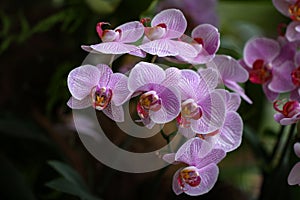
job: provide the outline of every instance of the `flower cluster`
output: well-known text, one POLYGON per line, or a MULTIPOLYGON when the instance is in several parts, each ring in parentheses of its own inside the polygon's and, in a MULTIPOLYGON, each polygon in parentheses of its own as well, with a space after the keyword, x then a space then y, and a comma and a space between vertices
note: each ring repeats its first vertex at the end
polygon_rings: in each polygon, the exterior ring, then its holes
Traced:
MULTIPOLYGON (((299 50, 300 40, 300 0, 273 0, 273 4, 280 13, 290 18, 289 24, 281 24, 278 26, 279 34, 277 39, 273 39, 265 37, 258 37, 250 39, 245 45, 243 52, 243 58, 239 62, 248 72, 250 82, 262 85, 263 90, 268 100, 273 103, 273 107, 276 112, 274 116, 275 121, 284 126, 293 124, 295 125, 300 119, 300 54, 299 50)), ((288 183, 291 185, 299 184, 299 162, 292 169, 288 178, 288 183)), ((295 153, 299 157, 300 144, 296 143, 294 146, 295 153)))
MULTIPOLYGON (((300 119, 300 87, 300 53, 296 50, 299 48, 300 34, 300 1, 296 0, 273 0, 273 3, 277 10, 292 20, 287 26, 285 33, 281 30, 277 39, 273 39, 264 37, 258 37, 250 39, 245 45, 243 54, 244 58, 239 62, 248 70, 250 82, 261 85, 266 96, 269 101, 273 102, 274 108, 277 112, 274 116, 275 120, 282 125, 287 125, 295 123, 300 119), (288 99, 282 99, 284 95, 289 95, 288 99)), ((281 24, 278 28, 284 28, 281 24)))
POLYGON ((237 111, 241 101, 241 97, 251 104, 251 100, 245 95, 243 88, 239 84, 248 80, 248 73, 237 60, 225 55, 216 55, 220 42, 220 35, 217 28, 208 24, 201 24, 194 28, 190 38, 184 34, 188 23, 181 11, 177 9, 169 9, 159 12, 152 20, 144 18, 139 21, 129 22, 122 25, 113 30, 103 28, 110 23, 103 22, 97 23, 96 30, 101 40, 99 44, 82 46, 83 49, 89 52, 99 54, 130 54, 144 59, 147 54, 166 59, 177 64, 189 64, 186 69, 171 67, 162 68, 159 63, 149 62, 142 60, 134 65, 131 71, 126 75, 118 72, 114 73, 108 65, 101 63, 95 66, 89 64, 80 66, 72 70, 69 74, 67 83, 72 96, 68 102, 69 107, 73 109, 83 109, 91 106, 97 110, 103 111, 105 115, 117 122, 124 122, 124 113, 123 104, 133 98, 137 98, 136 111, 141 121, 146 127, 151 129, 155 124, 176 123, 178 128, 178 133, 186 137, 187 141, 178 149, 177 153, 166 154, 163 158, 169 162, 182 162, 189 166, 176 171, 173 180, 173 189, 176 194, 184 192, 190 195, 200 195, 209 191, 217 181, 218 173, 217 163, 221 161, 227 153, 237 148, 241 143, 243 126, 243 122, 237 111), (224 90, 223 84, 232 91, 224 90))

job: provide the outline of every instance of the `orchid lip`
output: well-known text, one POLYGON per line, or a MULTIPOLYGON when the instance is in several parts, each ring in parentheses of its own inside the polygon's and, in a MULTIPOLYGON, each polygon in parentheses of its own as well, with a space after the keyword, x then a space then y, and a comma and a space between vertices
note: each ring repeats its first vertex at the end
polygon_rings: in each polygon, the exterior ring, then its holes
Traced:
POLYGON ((292 81, 295 86, 300 87, 300 65, 299 67, 293 70, 291 74, 292 81))
POLYGON ((154 40, 155 40, 163 38, 165 36, 167 27, 166 26, 163 22, 162 24, 158 24, 157 26, 151 27, 146 27, 145 30, 145 35, 149 38, 147 39, 154 40))
POLYGON ((267 64, 264 63, 264 60, 258 59, 253 63, 253 67, 249 73, 249 79, 252 83, 259 84, 263 84, 272 79, 272 74, 271 67, 267 64))
POLYGON ((282 114, 286 117, 290 118, 300 113, 300 105, 298 101, 289 101, 283 104, 282 101, 278 100, 273 103, 273 105, 274 109, 282 114), (283 105, 281 110, 279 107, 281 105, 284 104, 283 105))
POLYGON ((288 10, 290 14, 290 18, 295 21, 300 21, 300 0, 297 0, 295 4, 290 5, 288 10))
POLYGON ((100 89, 97 85, 96 87, 92 88, 91 93, 91 99, 93 107, 97 109, 98 110, 102 110, 106 108, 111 101, 112 97, 112 90, 108 88, 104 87, 100 87, 100 89))
POLYGON ((191 123, 190 119, 196 120, 200 119, 202 116, 202 108, 192 99, 186 99, 181 105, 181 112, 176 119, 177 119, 177 123, 182 127, 185 128, 189 128, 191 123))
POLYGON ((196 186, 200 185, 201 181, 201 178, 199 173, 196 167, 192 166, 191 166, 183 168, 180 172, 177 178, 178 183, 183 191, 184 189, 185 191, 185 186, 186 184, 192 187, 196 187, 196 186))
POLYGON ((202 115, 202 110, 201 106, 200 106, 192 99, 188 99, 184 101, 181 106, 182 109, 181 112, 182 117, 187 118, 193 119, 196 120, 200 119, 202 115))
POLYGON ((160 98, 155 91, 150 91, 143 93, 140 97, 137 105, 137 109, 138 115, 142 118, 147 118, 149 115, 149 111, 157 111, 161 109, 161 100, 160 98))

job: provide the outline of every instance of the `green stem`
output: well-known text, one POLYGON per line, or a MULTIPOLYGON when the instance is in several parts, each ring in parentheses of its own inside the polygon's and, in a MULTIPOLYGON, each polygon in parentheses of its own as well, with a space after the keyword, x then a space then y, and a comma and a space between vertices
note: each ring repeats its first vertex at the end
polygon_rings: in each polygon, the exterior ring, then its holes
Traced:
POLYGON ((287 150, 288 150, 290 145, 291 145, 292 140, 293 142, 293 135, 295 131, 296 125, 297 124, 292 124, 289 132, 287 137, 288 137, 286 141, 285 145, 282 151, 281 156, 278 163, 277 167, 280 167, 282 164, 284 160, 286 153, 287 155, 287 150))
POLYGON ((277 136, 277 139, 272 151, 272 153, 269 160, 271 164, 275 159, 276 153, 278 153, 279 149, 280 143, 282 140, 282 138, 284 134, 283 135, 286 126, 281 126, 279 133, 277 136))
MULTIPOLYGON (((280 200, 285 198, 288 194, 288 189, 287 184, 283 184, 281 183, 286 182, 288 171, 289 170, 288 166, 289 154, 288 150, 292 148, 291 147, 293 141, 295 130, 296 124, 292 124, 290 128, 289 132, 285 141, 284 142, 284 146, 281 152, 280 153, 280 157, 277 163, 276 162, 276 167, 264 169, 262 170, 263 181, 260 192, 259 200, 280 200)), ((276 156, 273 156, 271 163, 274 163, 274 160, 276 160, 276 156)), ((278 134, 278 140, 283 140, 284 137, 280 137, 278 134)), ((275 151, 278 151, 280 145, 278 144, 277 150, 275 151)), ((283 133, 282 129, 279 131, 282 131, 283 133)), ((279 143, 281 142, 283 141, 279 141, 279 143)))
POLYGON ((154 63, 157 58, 157 55, 154 55, 151 60, 151 63, 154 63))
POLYGON ((110 61, 109 60, 109 65, 112 69, 112 64, 114 60, 115 56, 116 55, 112 55, 110 61))

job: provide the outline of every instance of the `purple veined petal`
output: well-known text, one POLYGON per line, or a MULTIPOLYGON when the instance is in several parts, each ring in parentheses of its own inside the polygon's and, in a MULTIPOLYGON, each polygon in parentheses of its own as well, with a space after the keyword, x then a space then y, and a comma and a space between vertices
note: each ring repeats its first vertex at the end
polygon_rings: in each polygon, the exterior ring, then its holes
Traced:
POLYGON ((179 41, 175 41, 166 39, 157 39, 159 40, 154 40, 143 44, 139 46, 139 48, 148 53, 152 55, 156 55, 160 57, 175 56, 182 55, 180 56, 194 57, 198 54, 195 48, 191 45, 187 43, 179 41))
POLYGON ((296 123, 297 119, 293 117, 294 118, 284 118, 280 120, 280 124, 283 125, 290 125, 294 123, 296 123))
POLYGON ((175 156, 175 161, 177 161, 185 163, 192 166, 196 166, 201 158, 205 158, 205 156, 211 152, 213 147, 210 143, 197 137, 195 137, 186 141, 178 150, 175 156))
POLYGON ((182 192, 183 194, 183 190, 179 184, 178 179, 178 178, 180 171, 184 168, 181 168, 179 169, 174 173, 172 181, 172 186, 173 192, 177 195, 181 194, 182 192))
POLYGON ((241 103, 241 99, 239 94, 230 92, 224 89, 216 89, 216 90, 223 98, 226 105, 226 111, 237 111, 241 103))
POLYGON ((85 51, 89 52, 93 52, 95 53, 98 51, 94 51, 93 48, 90 47, 90 45, 81 45, 81 48, 85 51))
POLYGON ((220 79, 220 75, 218 71, 215 69, 210 68, 204 69, 200 68, 198 71, 199 77, 200 75, 200 81, 197 90, 202 92, 200 92, 196 94, 198 99, 202 99, 205 95, 203 94, 208 94, 208 93, 216 88, 218 84, 220 79))
POLYGON ((281 66, 285 62, 289 60, 293 60, 295 56, 297 49, 297 43, 295 42, 289 42, 284 36, 282 40, 282 36, 279 36, 277 39, 277 40, 280 44, 281 48, 280 53, 272 63, 273 67, 281 66))
POLYGON ((294 58, 294 62, 296 66, 296 67, 300 66, 300 51, 297 51, 294 58))
POLYGON ((280 123, 280 122, 284 117, 285 116, 280 113, 275 113, 274 116, 274 120, 279 123, 280 123))
POLYGON ((289 9, 289 5, 290 7, 291 3, 285 0, 272 0, 273 4, 278 11, 284 15, 288 17, 290 16, 289 9))
POLYGON ((252 67, 253 63, 258 59, 262 60, 266 63, 270 63, 272 61, 278 56, 280 51, 280 47, 279 43, 275 40, 267 38, 261 38, 263 37, 259 38, 254 38, 249 40, 245 45, 243 53, 245 63, 250 67, 252 67))
POLYGON ((90 107, 92 105, 91 103, 90 96, 89 96, 85 97, 85 98, 81 100, 77 100, 76 98, 72 97, 68 100, 67 104, 70 108, 75 109, 82 109, 90 107))
POLYGON ((237 111, 241 103, 241 99, 239 94, 235 93, 229 93, 227 90, 226 95, 226 101, 225 99, 226 106, 226 110, 229 111, 237 111))
POLYGON ((243 126, 243 122, 241 118, 238 113, 231 111, 227 113, 226 114, 225 121, 223 126, 220 131, 220 139, 217 144, 217 148, 218 147, 222 149, 226 152, 229 152, 234 150, 240 146, 242 139, 243 126))
POLYGON ((181 57, 178 59, 184 60, 184 61, 195 65, 200 64, 205 64, 211 61, 212 61, 215 56, 214 54, 212 55, 210 55, 203 47, 198 53, 198 55, 197 56, 192 58, 185 57, 181 57))
POLYGON ((208 24, 201 24, 194 28, 191 34, 192 38, 201 38, 203 41, 203 46, 206 51, 207 52, 211 55, 217 53, 215 52, 219 49, 220 43, 220 34, 217 28, 212 25, 208 24))
POLYGON ((91 89, 97 85, 99 80, 100 80, 101 75, 97 67, 90 65, 83 65, 72 70, 69 74, 67 80, 68 87, 73 97, 79 100, 83 99, 90 94, 91 89))
POLYGON ((180 82, 181 78, 181 70, 178 69, 178 68, 172 67, 170 67, 165 70, 166 76, 165 80, 160 84, 166 87, 174 87, 174 89, 176 85, 180 82))
MULTIPOLYGON (((226 154, 226 152, 222 149, 216 149, 214 146, 213 148, 215 149, 211 149, 203 158, 198 159, 196 164, 195 166, 200 169, 203 168, 208 165, 212 163, 217 164, 223 159, 225 158, 226 154)), ((210 145, 212 145, 211 143, 210 145)))
POLYGON ((114 30, 121 30, 121 35, 119 41, 119 42, 126 43, 131 43, 135 42, 141 38, 143 36, 144 32, 144 27, 141 22, 137 21, 132 21, 134 22, 129 22, 119 26, 114 30))
POLYGON ((294 21, 292 22, 287 26, 286 33, 286 38, 291 42, 293 42, 297 40, 300 40, 300 22, 298 21, 294 21))
POLYGON ((146 57, 146 52, 145 52, 140 49, 137 49, 133 51, 130 51, 128 54, 139 57, 144 58, 146 57))
POLYGON ((200 174, 201 181, 199 185, 195 187, 192 187, 187 184, 186 185, 185 190, 184 192, 189 195, 192 196, 196 196, 204 194, 208 192, 212 189, 216 182, 218 178, 219 170, 216 164, 213 163, 209 165, 202 168, 198 170, 199 176, 200 174))
POLYGON ((188 98, 196 99, 196 92, 202 93, 202 95, 204 95, 203 92, 207 92, 209 90, 207 89, 203 91, 201 89, 203 88, 200 88, 200 90, 197 89, 200 82, 200 78, 199 74, 192 70, 187 69, 183 69, 182 71, 181 69, 181 79, 177 84, 179 90, 181 95, 181 97, 183 100, 190 99, 188 98))
POLYGON ((196 133, 207 134, 217 130, 221 128, 224 122, 225 118, 226 107, 225 103, 223 99, 217 91, 214 91, 201 100, 201 102, 197 102, 197 104, 201 106, 202 110, 202 116, 200 119, 196 120, 191 120, 191 126, 192 130, 196 132, 196 133))
POLYGON ((231 90, 235 92, 241 96, 244 100, 250 104, 252 104, 253 103, 251 99, 246 95, 244 89, 239 85, 235 82, 231 81, 226 81, 228 80, 224 81, 224 85, 230 89, 231 90))
POLYGON ((170 44, 171 42, 172 44, 176 49, 177 47, 178 54, 179 56, 188 57, 196 57, 198 53, 198 52, 192 45, 185 42, 180 41, 170 40, 170 44))
POLYGON ((294 64, 293 62, 288 60, 283 64, 281 66, 273 67, 272 76, 273 76, 271 81, 269 85, 268 86, 271 91, 281 93, 292 91, 294 88, 295 90, 295 85, 293 84, 291 76, 292 72, 295 68, 294 64))
POLYGON ((98 64, 97 66, 96 64, 97 69, 98 69, 100 74, 100 78, 97 85, 101 87, 106 87, 110 80, 111 76, 113 73, 112 69, 107 65, 105 64, 98 64))
POLYGON ((181 56, 184 55, 184 54, 176 56, 177 59, 184 62, 194 64, 206 64, 206 63, 211 61, 214 58, 215 54, 210 54, 202 45, 202 44, 195 43, 195 41, 190 37, 186 35, 183 35, 179 40, 189 44, 190 44, 196 49, 197 55, 195 56, 181 56))
POLYGON ((101 43, 89 46, 93 49, 93 50, 101 53, 108 54, 124 54, 132 52, 136 52, 140 49, 137 46, 129 44, 124 44, 120 42, 104 42, 106 43, 101 43))
POLYGON ((112 90, 113 91, 112 100, 116 106, 120 106, 121 105, 125 102, 131 97, 131 93, 128 89, 128 77, 127 77, 123 74, 119 73, 115 73, 111 75, 110 80, 108 84, 108 88, 109 86, 112 90))
POLYGON ((175 162, 175 153, 171 153, 163 155, 162 159, 168 163, 172 164, 173 163, 175 162))
POLYGON ((298 142, 294 144, 294 151, 296 155, 300 158, 300 142, 298 142))
POLYGON ((105 115, 114 121, 119 122, 123 122, 124 120, 124 110, 122 106, 117 106, 112 103, 110 103, 106 108, 102 110, 105 115))
POLYGON ((248 66, 245 62, 244 59, 240 59, 239 61, 238 59, 239 64, 245 69, 246 69, 247 72, 249 73, 249 72, 252 68, 252 66, 248 66))
POLYGON ((248 72, 240 65, 238 61, 229 56, 223 55, 216 55, 212 61, 206 64, 207 67, 209 67, 217 69, 220 73, 221 76, 223 80, 228 80, 236 82, 245 82, 248 80, 249 76, 248 72))
POLYGON ((158 93, 157 94, 161 99, 161 106, 160 110, 156 111, 151 111, 150 109, 150 118, 151 118, 153 122, 160 124, 169 122, 174 119, 179 115, 180 111, 180 96, 179 92, 175 89, 170 87, 168 89, 162 86, 154 90, 158 93))
POLYGON ((166 77, 164 70, 160 67, 154 64, 145 62, 139 62, 134 66, 129 75, 128 82, 128 87, 129 91, 133 92, 135 91, 139 88, 152 83, 156 84, 160 84, 166 77))
POLYGON ((279 95, 279 93, 274 92, 270 90, 268 86, 269 84, 269 82, 268 82, 264 84, 263 83, 262 87, 265 94, 267 98, 270 102, 273 102, 279 95))
POLYGON ((288 184, 290 185, 294 185, 298 184, 299 186, 300 182, 300 162, 299 162, 297 163, 296 163, 290 172, 288 178, 288 184))
POLYGON ((173 38, 178 38, 182 35, 183 35, 185 31, 187 26, 187 22, 183 14, 180 10, 176 9, 168 9, 162 11, 155 16, 151 22, 151 26, 153 27, 163 23, 164 24, 166 25, 167 32, 164 38, 175 39, 173 38))
POLYGON ((196 133, 189 127, 190 128, 179 127, 178 130, 178 132, 182 134, 184 137, 189 139, 195 137, 196 133))
POLYGON ((295 100, 300 101, 300 88, 297 88, 293 90, 290 92, 290 98, 291 100, 295 100))

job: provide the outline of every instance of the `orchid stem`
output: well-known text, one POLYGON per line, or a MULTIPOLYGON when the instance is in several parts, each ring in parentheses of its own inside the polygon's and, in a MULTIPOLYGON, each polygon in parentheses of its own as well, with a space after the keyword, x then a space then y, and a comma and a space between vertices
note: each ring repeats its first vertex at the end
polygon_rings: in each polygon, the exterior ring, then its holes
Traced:
POLYGON ((286 126, 281 126, 279 133, 277 136, 277 138, 276 142, 272 151, 272 153, 270 157, 270 162, 273 162, 276 154, 278 152, 279 148, 280 141, 281 141, 284 134, 283 135, 286 126))
POLYGON ((292 124, 294 125, 291 125, 290 131, 289 131, 286 142, 282 151, 281 156, 278 163, 278 167, 283 163, 285 156, 289 147, 290 146, 293 139, 293 135, 295 131, 296 125, 297 124, 292 124))
POLYGON ((109 66, 112 67, 112 64, 114 60, 115 56, 116 55, 112 55, 110 61, 109 62, 109 66))
POLYGON ((154 55, 151 60, 151 63, 154 63, 157 58, 157 55, 154 55))

